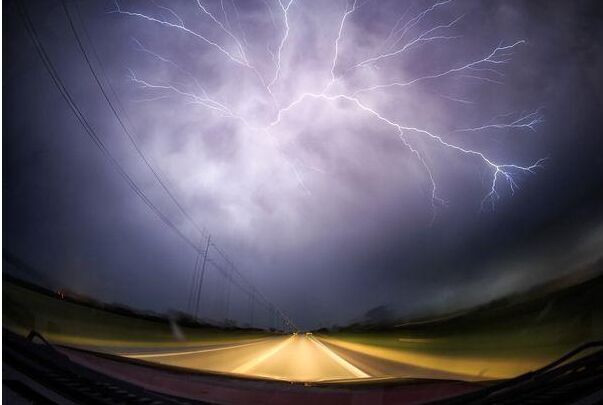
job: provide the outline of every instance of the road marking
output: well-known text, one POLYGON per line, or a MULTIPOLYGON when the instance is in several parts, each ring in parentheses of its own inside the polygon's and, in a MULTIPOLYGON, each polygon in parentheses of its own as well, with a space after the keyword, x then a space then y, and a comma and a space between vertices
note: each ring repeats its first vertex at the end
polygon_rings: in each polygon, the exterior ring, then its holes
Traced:
POLYGON ((257 341, 250 343, 231 346, 216 348, 195 350, 193 351, 160 353, 140 354, 118 354, 121 356, 132 358, 145 358, 162 357, 184 355, 208 352, 218 351, 238 348, 257 344, 265 342, 265 340, 257 341))
POLYGON ((330 349, 317 339, 312 336, 308 337, 308 338, 326 353, 334 360, 348 371, 358 378, 370 378, 371 376, 359 369, 349 362, 340 356, 330 349))
POLYGON ((250 361, 238 367, 232 371, 233 373, 244 374, 281 350, 286 346, 292 342, 294 336, 290 336, 290 337, 271 349, 265 352, 260 356, 256 357, 250 361))

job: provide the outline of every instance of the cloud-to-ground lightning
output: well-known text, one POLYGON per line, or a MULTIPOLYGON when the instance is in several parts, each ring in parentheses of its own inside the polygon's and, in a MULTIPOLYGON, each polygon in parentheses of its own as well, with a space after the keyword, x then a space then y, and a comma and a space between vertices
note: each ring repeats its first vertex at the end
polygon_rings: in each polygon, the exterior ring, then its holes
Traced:
MULTIPOLYGON (((275 32, 270 41, 279 44, 271 59, 272 79, 264 85, 271 110, 268 114, 271 118, 258 125, 248 124, 259 122, 254 117, 236 113, 224 103, 207 95, 203 89, 200 95, 173 84, 159 84, 144 80, 131 73, 131 79, 140 86, 152 90, 166 91, 241 122, 247 130, 259 135, 275 135, 279 126, 303 104, 312 103, 318 106, 326 103, 360 113, 377 127, 390 128, 423 169, 429 185, 432 210, 434 218, 438 209, 446 205, 444 198, 438 192, 438 170, 429 162, 430 148, 437 148, 478 162, 486 168, 490 176, 481 203, 482 210, 493 205, 500 197, 500 186, 505 183, 512 194, 518 189, 517 176, 532 173, 543 165, 545 159, 539 158, 523 164, 495 159, 480 150, 458 144, 436 131, 408 124, 390 112, 382 112, 373 102, 380 97, 380 90, 393 88, 400 90, 429 81, 443 80, 453 76, 477 80, 485 84, 504 84, 505 76, 502 67, 510 62, 514 52, 519 47, 526 44, 526 40, 520 39, 509 42, 501 42, 480 53, 482 57, 464 59, 459 62, 449 61, 450 65, 434 72, 398 80, 381 80, 379 75, 368 75, 369 84, 353 80, 366 67, 395 61, 410 54, 406 51, 428 43, 436 46, 443 41, 461 39, 462 35, 455 33, 464 14, 422 28, 429 16, 440 9, 453 6, 453 0, 438 1, 415 13, 404 23, 408 10, 396 22, 377 53, 345 66, 341 58, 341 45, 350 26, 352 13, 360 13, 362 5, 356 0, 344 1, 343 11, 333 23, 338 28, 330 43, 329 51, 321 56, 330 70, 323 75, 313 74, 314 81, 301 89, 297 88, 288 95, 289 104, 280 104, 275 101, 271 89, 282 77, 283 50, 286 44, 294 54, 296 44, 289 36, 293 22, 289 13, 295 0, 277 0, 282 24, 270 24, 275 32), (323 88, 312 92, 311 88, 323 88)), ((236 45, 237 53, 232 53, 225 46, 187 27, 180 18, 172 22, 136 11, 126 11, 116 3, 116 13, 160 24, 167 28, 186 32, 226 56, 226 60, 250 68, 259 77, 263 76, 250 63, 245 48, 230 28, 223 1, 219 5, 223 13, 224 23, 204 3, 196 0, 197 6, 218 31, 236 45)), ((515 131, 521 135, 522 130, 535 131, 545 120, 540 108, 528 113, 511 115, 491 120, 479 125, 457 125, 452 133, 474 133, 501 130, 515 131)), ((439 93, 438 97, 470 107, 476 103, 472 99, 439 93)), ((285 159, 301 187, 311 196, 311 191, 294 164, 285 159)), ((138 44, 141 50, 185 72, 178 64, 138 44)), ((270 5, 263 4, 269 11, 268 21, 278 18, 270 9, 270 5)), ((195 88, 204 89, 198 83, 195 88)), ((300 77, 293 74, 295 81, 300 77)), ((298 8, 304 5, 295 3, 298 8)), ((250 99, 259 97, 255 94, 250 99)))

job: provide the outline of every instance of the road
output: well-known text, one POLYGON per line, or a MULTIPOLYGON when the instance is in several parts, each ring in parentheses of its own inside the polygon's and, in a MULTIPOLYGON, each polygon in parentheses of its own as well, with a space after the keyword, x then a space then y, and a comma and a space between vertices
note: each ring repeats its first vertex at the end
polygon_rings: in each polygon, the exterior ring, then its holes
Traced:
POLYGON ((470 380, 481 379, 477 376, 472 376, 385 359, 339 346, 329 340, 310 335, 293 335, 264 338, 235 344, 214 345, 180 350, 118 353, 123 356, 151 362, 197 370, 299 382, 312 382, 362 380, 392 378, 437 378, 470 380))

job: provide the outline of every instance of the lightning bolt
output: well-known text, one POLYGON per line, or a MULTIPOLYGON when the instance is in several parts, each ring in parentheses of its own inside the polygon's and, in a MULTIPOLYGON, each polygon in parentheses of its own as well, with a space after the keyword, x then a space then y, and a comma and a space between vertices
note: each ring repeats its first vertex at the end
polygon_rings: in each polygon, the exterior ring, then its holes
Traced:
POLYGON ((114 4, 116 9, 109 12, 111 13, 124 15, 139 18, 151 22, 156 23, 168 28, 172 28, 186 33, 200 40, 213 48, 233 62, 239 65, 252 68, 247 61, 239 56, 234 55, 217 43, 209 39, 205 36, 189 28, 183 23, 183 19, 176 14, 173 10, 170 10, 172 15, 176 18, 177 22, 176 23, 151 16, 142 13, 125 10, 122 9, 119 2, 115 1, 114 4))
POLYGON ((386 42, 397 35, 398 38, 392 46, 391 48, 395 47, 404 37, 407 33, 421 22, 425 17, 438 8, 452 2, 452 0, 445 0, 434 4, 430 7, 422 11, 408 21, 405 25, 400 28, 396 30, 396 28, 401 22, 404 16, 399 19, 388 37, 386 42))
MULTIPOLYGON (((422 81, 438 79, 456 73, 467 71, 479 72, 486 71, 501 73, 492 68, 488 68, 484 71, 479 65, 489 65, 494 66, 508 63, 511 55, 508 51, 511 51, 520 45, 525 44, 526 40, 519 40, 509 45, 504 45, 500 44, 491 51, 486 57, 472 61, 464 65, 441 72, 436 74, 421 76, 405 82, 396 82, 380 84, 357 90, 354 94, 357 95, 360 93, 384 89, 394 87, 405 87, 410 86, 422 81)), ((486 80, 490 79, 477 76, 467 76, 486 80)), ((501 82, 495 82, 501 84, 501 82)))
POLYGON ((330 102, 343 100, 348 102, 374 119, 394 129, 401 138, 406 146, 417 156, 427 172, 432 185, 432 208, 436 207, 438 203, 445 202, 437 196, 436 184, 431 170, 420 153, 410 145, 404 136, 406 132, 416 134, 452 151, 478 159, 492 171, 492 181, 490 190, 484 197, 481 204, 483 210, 488 200, 492 203, 500 198, 496 186, 500 175, 506 180, 510 190, 514 193, 518 186, 513 173, 534 173, 535 169, 540 168, 547 158, 541 158, 527 165, 521 165, 509 163, 496 163, 481 152, 459 146, 445 141, 441 136, 424 129, 402 125, 384 116, 376 110, 368 106, 354 96, 342 95, 329 95, 322 93, 305 93, 292 103, 280 110, 275 120, 268 125, 272 128, 276 127, 282 120, 284 114, 288 113, 307 99, 316 99, 330 102))
POLYGON ((346 20, 350 14, 352 14, 356 9, 357 4, 357 0, 354 0, 351 7, 348 10, 347 6, 339 25, 338 35, 335 41, 334 52, 331 68, 331 80, 327 86, 325 91, 329 89, 336 79, 335 70, 336 69, 339 55, 339 43, 341 39, 346 20))
POLYGON ((196 86, 202 93, 206 98, 207 96, 206 90, 200 83, 195 75, 174 61, 153 51, 146 48, 140 41, 133 37, 133 41, 135 45, 135 49, 152 57, 160 61, 161 62, 172 66, 182 73, 194 82, 196 86))
POLYGON ((282 51, 288 38, 290 29, 289 22, 288 13, 290 8, 294 1, 295 0, 290 0, 283 2, 283 0, 278 0, 278 2, 283 14, 284 25, 285 29, 276 53, 276 66, 275 73, 273 78, 270 82, 267 87, 270 89, 278 80, 280 75, 281 65, 281 59, 282 51))
POLYGON ((535 132, 538 125, 544 123, 544 116, 538 110, 531 113, 524 115, 517 119, 511 122, 507 123, 495 123, 487 124, 477 127, 468 128, 460 129, 455 130, 454 132, 476 132, 491 129, 526 129, 535 132))
POLYGON ((464 16, 460 16, 447 24, 434 27, 424 32, 398 49, 394 51, 386 53, 364 60, 353 66, 350 70, 381 61, 381 60, 393 57, 401 54, 413 46, 418 44, 442 40, 448 40, 461 38, 457 36, 434 35, 435 32, 441 29, 450 28, 454 27, 464 16))
POLYGON ((129 79, 141 88, 159 90, 165 90, 188 99, 189 99, 191 103, 198 104, 210 109, 218 111, 230 117, 234 117, 237 116, 224 105, 206 96, 200 96, 194 93, 183 90, 171 84, 155 84, 139 78, 133 70, 129 68, 129 79))
MULTIPOLYGON (((225 27, 223 23, 216 18, 205 6, 200 0, 197 0, 197 4, 202 13, 210 18, 221 30, 236 43, 240 56, 245 63, 249 66, 249 63, 246 55, 243 46, 239 40, 230 30, 225 27)), ((224 18, 225 18, 227 22, 227 15, 222 2, 222 10, 224 14, 224 18)))
MULTIPOLYGON (((303 103, 323 103, 341 106, 364 115, 375 123, 390 129, 423 169, 429 186, 433 223, 439 210, 448 204, 438 193, 437 171, 430 165, 425 144, 479 162, 490 175, 487 188, 480 203, 481 210, 492 209, 501 197, 501 188, 504 184, 513 195, 518 188, 518 176, 531 174, 543 166, 547 158, 539 158, 523 164, 497 160, 476 149, 459 145, 430 130, 408 125, 384 114, 361 98, 366 93, 374 94, 388 88, 402 89, 422 82, 443 79, 451 76, 480 81, 488 84, 503 85, 505 76, 501 68, 510 61, 517 47, 527 44, 523 39, 507 44, 502 42, 488 50, 483 57, 470 60, 455 67, 445 68, 441 71, 412 78, 408 80, 371 84, 365 87, 355 87, 346 80, 354 71, 388 61, 403 55, 410 49, 426 44, 458 39, 462 36, 443 33, 457 28, 464 15, 416 32, 418 28, 429 15, 437 9, 451 5, 454 0, 446 0, 437 2, 419 12, 404 23, 408 10, 396 22, 385 39, 379 53, 345 68, 340 65, 340 47, 351 15, 359 10, 364 4, 358 4, 358 0, 346 1, 344 11, 338 21, 338 30, 332 44, 333 55, 327 55, 330 79, 321 92, 303 91, 289 98, 294 100, 286 105, 278 105, 272 95, 271 89, 281 77, 282 61, 282 52, 288 40, 291 27, 289 12, 295 0, 278 0, 284 26, 276 52, 269 50, 274 64, 274 73, 270 82, 266 84, 257 70, 250 64, 243 45, 230 28, 224 2, 220 2, 225 23, 221 22, 200 0, 196 0, 197 6, 219 31, 236 44, 238 51, 235 55, 219 44, 188 28, 176 13, 168 9, 176 22, 168 21, 141 13, 122 10, 117 2, 115 13, 138 18, 176 30, 185 32, 209 45, 233 63, 252 69, 260 79, 273 103, 273 118, 264 125, 256 126, 249 124, 250 118, 237 113, 223 103, 210 97, 199 83, 200 94, 188 91, 175 84, 155 83, 139 78, 130 70, 130 79, 140 87, 169 93, 241 122, 247 129, 257 134, 271 135, 278 126, 303 103), (339 86, 335 91, 333 84, 338 81, 345 82, 346 86, 339 86), (421 148, 416 145, 420 140, 421 148)), ((525 114, 508 114, 481 125, 456 129, 453 133, 475 133, 501 130, 534 132, 544 121, 544 115, 539 109, 525 114)), ((170 64, 191 79, 195 77, 173 61, 147 49, 137 42, 138 48, 161 62, 170 64)), ((311 192, 294 162, 284 156, 285 161, 303 190, 310 196, 311 192)), ((468 105, 475 103, 462 98, 440 95, 444 99, 468 105)), ((268 4, 264 4, 273 22, 274 17, 268 4)))

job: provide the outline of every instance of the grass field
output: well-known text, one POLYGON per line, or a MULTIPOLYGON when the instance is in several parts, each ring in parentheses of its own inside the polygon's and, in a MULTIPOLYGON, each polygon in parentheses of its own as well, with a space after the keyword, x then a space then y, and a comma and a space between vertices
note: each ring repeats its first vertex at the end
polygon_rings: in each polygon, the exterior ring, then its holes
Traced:
POLYGON ((60 299, 56 296, 50 296, 4 280, 3 285, 3 327, 23 335, 28 334, 33 328, 54 343, 94 348, 165 347, 175 347, 192 346, 216 343, 228 343, 264 337, 269 334, 258 331, 226 330, 215 328, 178 327, 185 340, 178 339, 168 321, 157 321, 126 316, 60 299))
POLYGON ((444 369, 474 375, 482 373, 499 378, 508 377, 540 367, 585 342, 603 339, 603 275, 574 285, 550 291, 532 291, 514 296, 440 320, 402 324, 397 327, 349 328, 320 335, 343 348, 364 352, 380 358, 402 362, 419 363, 438 369, 444 369))

